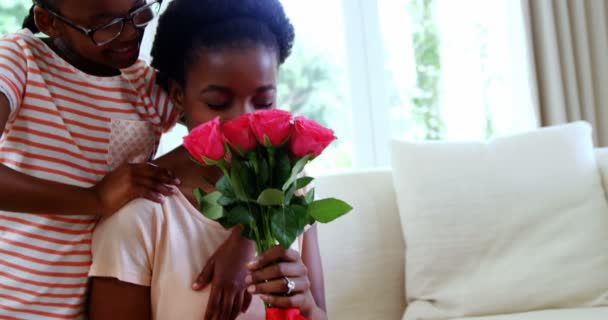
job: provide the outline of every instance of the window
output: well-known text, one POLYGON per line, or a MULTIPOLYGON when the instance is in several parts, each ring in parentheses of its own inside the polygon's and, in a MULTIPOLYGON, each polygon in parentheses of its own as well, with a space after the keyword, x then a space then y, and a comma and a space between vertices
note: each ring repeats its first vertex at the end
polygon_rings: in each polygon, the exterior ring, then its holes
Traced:
MULTIPOLYGON (((320 157, 308 166, 314 175, 350 168, 384 166, 389 165, 389 142, 392 137, 413 140, 476 140, 534 128, 537 124, 532 103, 529 55, 520 0, 281 0, 296 29, 296 41, 293 53, 282 68, 279 80, 279 106, 309 117, 334 129, 339 139, 320 157)), ((0 34, 16 30, 31 4, 31 0, 1 0, 0 5, 0 34)), ((179 126, 163 137, 159 153, 164 153, 180 143, 187 130, 179 126)), ((156 26, 154 22, 147 28, 141 55, 147 59, 156 26)))
POLYGON ((15 31, 19 29, 21 25, 23 20, 32 4, 32 1, 28 0, 0 0, 0 35, 15 31))

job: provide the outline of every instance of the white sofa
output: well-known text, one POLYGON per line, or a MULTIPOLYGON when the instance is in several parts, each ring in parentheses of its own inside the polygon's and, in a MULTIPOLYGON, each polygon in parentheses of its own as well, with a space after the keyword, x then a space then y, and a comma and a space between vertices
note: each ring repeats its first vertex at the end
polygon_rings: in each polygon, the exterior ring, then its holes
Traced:
MULTIPOLYGON (((330 320, 377 320, 397 320, 402 319, 406 307, 404 260, 405 247, 400 218, 390 169, 376 169, 330 175, 317 178, 315 182, 317 195, 321 198, 326 197, 335 197, 343 199, 353 205, 354 211, 331 224, 321 226, 319 232, 325 279, 325 286, 330 320)), ((608 306, 607 307, 584 308, 545 310, 516 314, 465 319, 493 320, 608 320, 608 306)), ((608 175, 608 149, 597 149, 596 153, 603 178, 604 190, 608 190, 606 182, 608 175)))

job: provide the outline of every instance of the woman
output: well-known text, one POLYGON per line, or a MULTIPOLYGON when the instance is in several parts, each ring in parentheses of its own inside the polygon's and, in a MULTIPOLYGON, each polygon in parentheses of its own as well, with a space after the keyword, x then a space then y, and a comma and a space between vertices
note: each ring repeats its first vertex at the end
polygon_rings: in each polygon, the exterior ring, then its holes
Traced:
MULTIPOLYGON (((275 247, 248 265, 246 257, 236 257, 234 265, 250 270, 247 276, 233 278, 235 287, 247 284, 247 291, 231 296, 213 294, 214 287, 198 293, 190 290, 191 277, 213 258, 214 253, 226 239, 239 234, 224 229, 198 212, 192 190, 198 186, 209 192, 214 186, 202 180, 217 181, 221 174, 213 169, 201 167, 192 162, 185 149, 179 149, 158 160, 158 164, 172 171, 181 181, 178 194, 159 204, 144 200, 133 201, 112 217, 99 224, 94 235, 90 315, 91 319, 202 319, 207 305, 225 304, 237 306, 252 304, 241 316, 242 308, 234 308, 206 316, 210 319, 264 319, 263 301, 277 307, 297 307, 306 318, 326 319, 322 272, 315 226, 311 227, 291 250, 275 247), (291 281, 296 286, 290 290, 291 281)), ((274 108, 276 104, 276 87, 278 68, 289 55, 293 41, 293 29, 278 0, 174 0, 161 17, 152 53, 154 58, 152 65, 159 70, 159 81, 168 89, 175 106, 182 109, 187 127, 191 129, 218 116, 224 121, 258 109, 274 108)), ((234 250, 228 246, 220 250, 234 250)))

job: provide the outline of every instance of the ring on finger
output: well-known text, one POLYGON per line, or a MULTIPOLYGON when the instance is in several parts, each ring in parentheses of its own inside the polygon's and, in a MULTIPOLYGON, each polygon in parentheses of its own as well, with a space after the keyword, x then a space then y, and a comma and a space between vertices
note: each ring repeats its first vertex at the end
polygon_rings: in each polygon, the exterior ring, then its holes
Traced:
POLYGON ((285 276, 284 278, 286 282, 285 284, 287 288, 286 295, 291 295, 291 294, 295 288, 295 282, 287 277, 285 276))

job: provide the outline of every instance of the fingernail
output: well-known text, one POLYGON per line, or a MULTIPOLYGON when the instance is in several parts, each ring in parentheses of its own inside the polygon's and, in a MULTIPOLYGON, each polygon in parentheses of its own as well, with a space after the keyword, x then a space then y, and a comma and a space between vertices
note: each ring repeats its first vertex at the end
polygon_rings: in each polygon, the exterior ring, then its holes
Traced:
POLYGON ((257 257, 256 259, 255 259, 247 264, 247 266, 249 269, 253 269, 257 267, 259 260, 257 257))
POLYGON ((181 184, 181 180, 177 178, 175 178, 175 183, 176 185, 180 185, 181 184))
POLYGON ((192 289, 196 290, 200 289, 201 285, 198 283, 193 283, 192 288, 192 289))
POLYGON ((252 277, 253 276, 249 275, 245 278, 245 283, 247 284, 251 284, 252 282, 252 277))
POLYGON ((255 293, 255 286, 251 285, 247 288, 247 291, 250 293, 255 293))
POLYGON ((263 301, 267 301, 269 300, 269 296, 265 295, 260 295, 260 297, 263 301))

